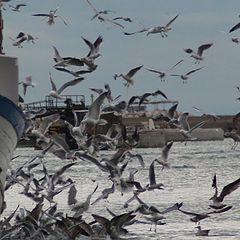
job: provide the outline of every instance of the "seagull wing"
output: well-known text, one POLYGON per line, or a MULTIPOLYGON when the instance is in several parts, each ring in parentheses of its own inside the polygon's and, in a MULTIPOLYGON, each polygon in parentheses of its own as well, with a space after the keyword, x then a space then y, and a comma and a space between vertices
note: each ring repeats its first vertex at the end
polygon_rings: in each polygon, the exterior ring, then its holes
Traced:
POLYGON ((159 212, 162 214, 165 214, 172 211, 177 210, 181 207, 183 203, 177 203, 173 205, 174 206, 169 207, 163 211, 159 212))
POLYGON ((96 16, 100 13, 99 12, 93 5, 89 0, 86 0, 89 5, 97 15, 96 16))
POLYGON ((31 16, 40 16, 49 17, 49 14, 45 14, 39 13, 41 14, 34 14, 31 16))
POLYGON ((51 74, 51 72, 49 72, 50 81, 52 88, 53 91, 57 91, 57 88, 54 82, 53 81, 51 74))
POLYGON ((66 152, 69 152, 70 150, 70 149, 65 139, 66 138, 61 135, 57 134, 53 134, 52 136, 51 134, 51 138, 54 143, 55 144, 61 148, 66 152))
POLYGON ((26 34, 22 32, 21 32, 17 35, 16 39, 21 38, 26 34))
POLYGON ((156 183, 155 175, 154 162, 156 161, 152 161, 152 162, 149 168, 149 176, 150 186, 153 185, 157 184, 156 183))
POLYGON ((95 119, 98 119, 100 115, 100 109, 102 104, 106 97, 108 93, 109 92, 104 92, 98 96, 89 108, 88 115, 88 117, 95 119))
POLYGON ((62 16, 58 15, 58 16, 66 26, 68 26, 67 22, 65 20, 62 16))
POLYGON ((185 74, 185 76, 187 76, 203 68, 202 66, 201 68, 199 68, 192 70, 185 74))
POLYGON ((97 51, 98 51, 100 46, 102 43, 103 39, 101 35, 100 34, 96 40, 95 39, 94 46, 97 51))
POLYGON ((228 195, 240 187, 240 178, 235 181, 225 186, 222 190, 219 197, 220 201, 224 201, 223 200, 226 195, 228 195))
POLYGON ((201 56, 204 50, 208 49, 209 48, 214 44, 212 43, 208 44, 204 44, 198 47, 198 53, 197 51, 198 55, 200 55, 201 56))
POLYGON ((169 108, 168 113, 169 118, 173 119, 174 118, 174 114, 177 108, 178 104, 179 103, 175 104, 171 107, 169 108))
POLYGON ((140 98, 139 96, 133 96, 129 99, 128 104, 129 107, 132 103, 135 103, 133 102, 137 99, 141 99, 140 98))
POLYGON ((63 59, 60 55, 56 47, 54 46, 53 46, 55 58, 56 58, 57 62, 63 61, 63 59))
POLYGON ((229 30, 229 34, 230 33, 240 28, 240 22, 238 23, 229 30))
POLYGON ((175 17, 166 24, 166 27, 169 27, 172 22, 176 20, 176 18, 180 15, 176 15, 175 17))
POLYGON ((16 9, 18 9, 23 6, 28 6, 25 4, 17 4, 16 7, 16 9))
POLYGON ((152 94, 153 96, 160 95, 166 99, 168 100, 167 96, 162 92, 162 91, 158 90, 153 93, 152 94))
POLYGON ((182 113, 179 117, 179 119, 178 120, 180 125, 184 130, 189 131, 190 127, 188 121, 187 122, 188 116, 190 114, 186 113, 182 113))
POLYGON ((152 93, 144 93, 140 98, 139 102, 139 106, 143 103, 146 98, 152 95, 152 93))
POLYGON ((167 161, 169 153, 170 150, 173 144, 173 141, 172 141, 168 143, 163 147, 162 151, 161 156, 164 161, 167 161))
POLYGON ((217 188, 217 181, 216 174, 215 174, 212 180, 212 186, 213 188, 217 188))
POLYGON ((162 74, 163 72, 152 69, 148 69, 148 67, 146 70, 150 71, 155 73, 162 74))
POLYGON ((199 128, 204 125, 207 121, 202 121, 196 124, 192 127, 190 127, 192 128, 188 131, 191 132, 196 129, 199 128))
POLYGON ((179 62, 178 62, 173 66, 169 69, 167 70, 170 71, 171 70, 184 61, 182 58, 179 62))
POLYGON ((95 47, 93 43, 92 43, 88 40, 83 37, 81 37, 88 46, 90 49, 90 50, 87 56, 88 58, 94 51, 95 47))
POLYGON ((61 94, 63 91, 63 90, 70 86, 73 86, 83 81, 85 79, 82 77, 78 77, 80 78, 77 78, 73 80, 69 81, 65 83, 59 88, 57 92, 59 93, 57 94, 61 94))
POLYGON ((126 76, 130 78, 134 76, 136 72, 140 70, 143 66, 143 65, 140 66, 130 70, 127 74, 126 76))
POLYGON ((149 28, 144 28, 138 31, 128 33, 130 32, 124 32, 124 35, 133 35, 139 33, 145 32, 149 30, 149 28))
POLYGON ((77 163, 75 162, 67 164, 60 168, 53 174, 52 179, 54 180, 59 178, 65 171, 77 163))
POLYGON ((43 134, 45 134, 48 130, 48 129, 52 124, 53 123, 59 120, 60 119, 60 115, 57 113, 55 114, 54 114, 44 117, 43 120, 39 126, 39 131, 43 134))

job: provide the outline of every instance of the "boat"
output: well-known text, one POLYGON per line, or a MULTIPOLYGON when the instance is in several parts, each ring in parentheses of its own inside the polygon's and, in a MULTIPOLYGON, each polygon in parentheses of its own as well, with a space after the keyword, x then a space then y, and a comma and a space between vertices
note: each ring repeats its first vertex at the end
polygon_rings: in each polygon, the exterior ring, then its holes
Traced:
POLYGON ((20 139, 25 127, 25 121, 24 116, 21 110, 17 105, 18 101, 18 65, 17 58, 3 55, 0 55, 0 113, 0 214, 2 213, 6 205, 4 199, 4 187, 8 168, 18 141, 20 139))

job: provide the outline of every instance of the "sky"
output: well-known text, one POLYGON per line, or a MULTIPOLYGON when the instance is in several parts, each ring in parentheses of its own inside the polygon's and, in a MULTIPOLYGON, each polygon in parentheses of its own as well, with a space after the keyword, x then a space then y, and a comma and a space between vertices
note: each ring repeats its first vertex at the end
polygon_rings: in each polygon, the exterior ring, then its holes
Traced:
MULTIPOLYGON (((84 76, 85 80, 78 85, 66 89, 62 94, 84 94, 87 101, 90 101, 90 87, 102 88, 106 82, 110 85, 114 96, 121 94, 121 101, 133 95, 141 95, 146 92, 152 92, 159 89, 165 93, 169 99, 179 101, 178 110, 187 111, 194 115, 198 115, 193 106, 200 108, 203 112, 221 114, 235 114, 239 112, 239 103, 237 99, 240 94, 235 86, 240 86, 240 63, 239 59, 240 45, 231 41, 231 37, 240 37, 240 29, 228 34, 229 29, 240 21, 240 0, 225 1, 221 0, 203 0, 199 1, 185 0, 90 0, 97 10, 114 10, 106 17, 111 18, 118 16, 127 16, 133 19, 136 23, 121 22, 125 29, 106 23, 101 23, 96 19, 90 20, 94 13, 86 0, 20 0, 22 1, 12 0, 6 5, 6 9, 3 13, 4 23, 4 41, 3 45, 6 55, 17 57, 19 66, 19 82, 27 76, 31 75, 36 84, 36 88, 30 88, 25 97, 25 102, 30 102, 42 100, 48 95, 51 89, 49 78, 49 70, 57 86, 61 86, 65 82, 73 79, 70 75, 58 71, 53 68, 54 63, 53 59, 54 53, 52 46, 56 47, 62 56, 84 57, 88 52, 88 48, 81 38, 81 36, 93 42, 100 34, 103 38, 103 43, 100 48, 101 56, 94 61, 98 66, 94 72, 84 76), (139 22, 146 27, 163 26, 179 13, 178 17, 171 25, 172 29, 166 38, 162 38, 160 34, 151 34, 141 33, 130 36, 123 35, 123 31, 130 32, 140 30, 139 22), (182 59, 185 60, 171 71, 167 73, 172 74, 184 74, 196 68, 203 67, 202 69, 192 74, 185 85, 179 77, 167 76, 164 83, 156 75, 146 70, 148 68, 165 71, 182 59), (204 52, 204 60, 199 64, 195 64, 193 59, 183 50, 187 48, 197 49, 200 45, 213 42, 213 46, 204 52), (114 80, 112 75, 121 73, 125 74, 131 69, 141 65, 144 67, 134 76, 135 82, 127 91, 121 78, 114 80), (46 13, 59 7, 57 13, 63 17, 69 25, 66 27, 58 17, 54 25, 48 26, 42 17, 33 17, 33 13, 46 13), (23 48, 14 47, 9 37, 15 38, 20 31, 27 33, 38 38, 34 44, 23 43, 23 48), (27 7, 22 7, 20 12, 14 12, 7 5, 14 4, 25 3, 27 7)), ((159 96, 156 100, 163 100, 159 96)), ((18 92, 22 93, 21 87, 18 92)))

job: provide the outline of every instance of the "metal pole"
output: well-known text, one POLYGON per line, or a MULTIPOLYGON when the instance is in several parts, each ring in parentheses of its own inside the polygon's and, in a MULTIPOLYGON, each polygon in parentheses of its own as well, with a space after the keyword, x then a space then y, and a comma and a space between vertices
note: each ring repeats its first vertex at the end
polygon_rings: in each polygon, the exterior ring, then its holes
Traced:
POLYGON ((3 39, 3 32, 2 34, 3 28, 3 23, 2 14, 2 10, 0 6, 0 54, 3 55, 4 55, 3 50, 3 45, 2 47, 3 39))

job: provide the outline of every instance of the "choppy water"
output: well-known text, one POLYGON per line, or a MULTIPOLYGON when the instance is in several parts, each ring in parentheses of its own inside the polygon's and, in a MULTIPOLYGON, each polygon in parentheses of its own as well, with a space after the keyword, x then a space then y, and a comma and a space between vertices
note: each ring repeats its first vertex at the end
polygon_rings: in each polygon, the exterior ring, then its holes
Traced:
MULTIPOLYGON (((142 193, 140 196, 147 204, 156 206, 158 209, 163 210, 177 202, 183 202, 182 209, 190 211, 202 213, 208 211, 209 198, 213 195, 213 190, 211 186, 212 177, 216 172, 219 189, 240 177, 240 146, 235 150, 231 150, 232 141, 228 139, 223 141, 201 142, 178 143, 174 143, 169 156, 169 160, 171 168, 162 170, 157 164, 155 169, 157 182, 162 182, 166 188, 162 191, 154 191, 142 193)), ((149 231, 150 225, 146 224, 137 224, 127 227, 129 231, 128 239, 177 239, 181 240, 194 239, 201 239, 205 238, 195 236, 196 229, 195 224, 190 221, 190 217, 177 211, 166 214, 166 225, 158 226, 157 233, 149 231)), ((210 229, 210 234, 212 240, 226 239, 240 239, 240 188, 225 198, 225 203, 234 207, 229 211, 221 214, 215 214, 208 218, 200 222, 203 229, 210 229)), ((107 178, 107 174, 101 171, 91 163, 80 161, 78 165, 74 166, 65 173, 66 176, 70 176, 76 183, 79 201, 84 201, 86 197, 95 187, 98 183, 99 188, 92 198, 92 202, 97 198, 105 187, 110 187, 111 183, 107 178), (96 181, 94 184, 92 180, 96 181)), ((91 214, 96 213, 110 218, 110 216, 106 211, 106 206, 118 214, 137 207, 137 202, 132 202, 128 209, 123 209, 123 203, 133 195, 129 193, 122 195, 118 192, 113 193, 115 194, 110 195, 107 202, 101 201, 90 207, 89 211, 84 214, 84 218, 92 220, 91 214)), ((19 203, 28 209, 32 209, 35 204, 22 195, 18 194, 22 187, 17 185, 6 192, 7 209, 4 214, 10 213, 19 203)), ((142 185, 148 183, 148 168, 152 160, 161 154, 161 149, 137 149, 132 152, 141 153, 147 166, 135 175, 135 179, 141 181, 142 185)), ((27 160, 38 152, 31 149, 17 149, 15 155, 22 155, 12 163, 13 168, 27 160)), ((66 163, 49 154, 45 159, 48 170, 55 170, 66 163)), ((56 197, 59 207, 66 212, 71 213, 67 204, 67 189, 56 197)), ((127 166, 126 177, 129 170, 135 168, 139 168, 138 160, 134 160, 127 166)), ((114 153, 110 151, 106 151, 101 153, 106 156, 114 153)))

